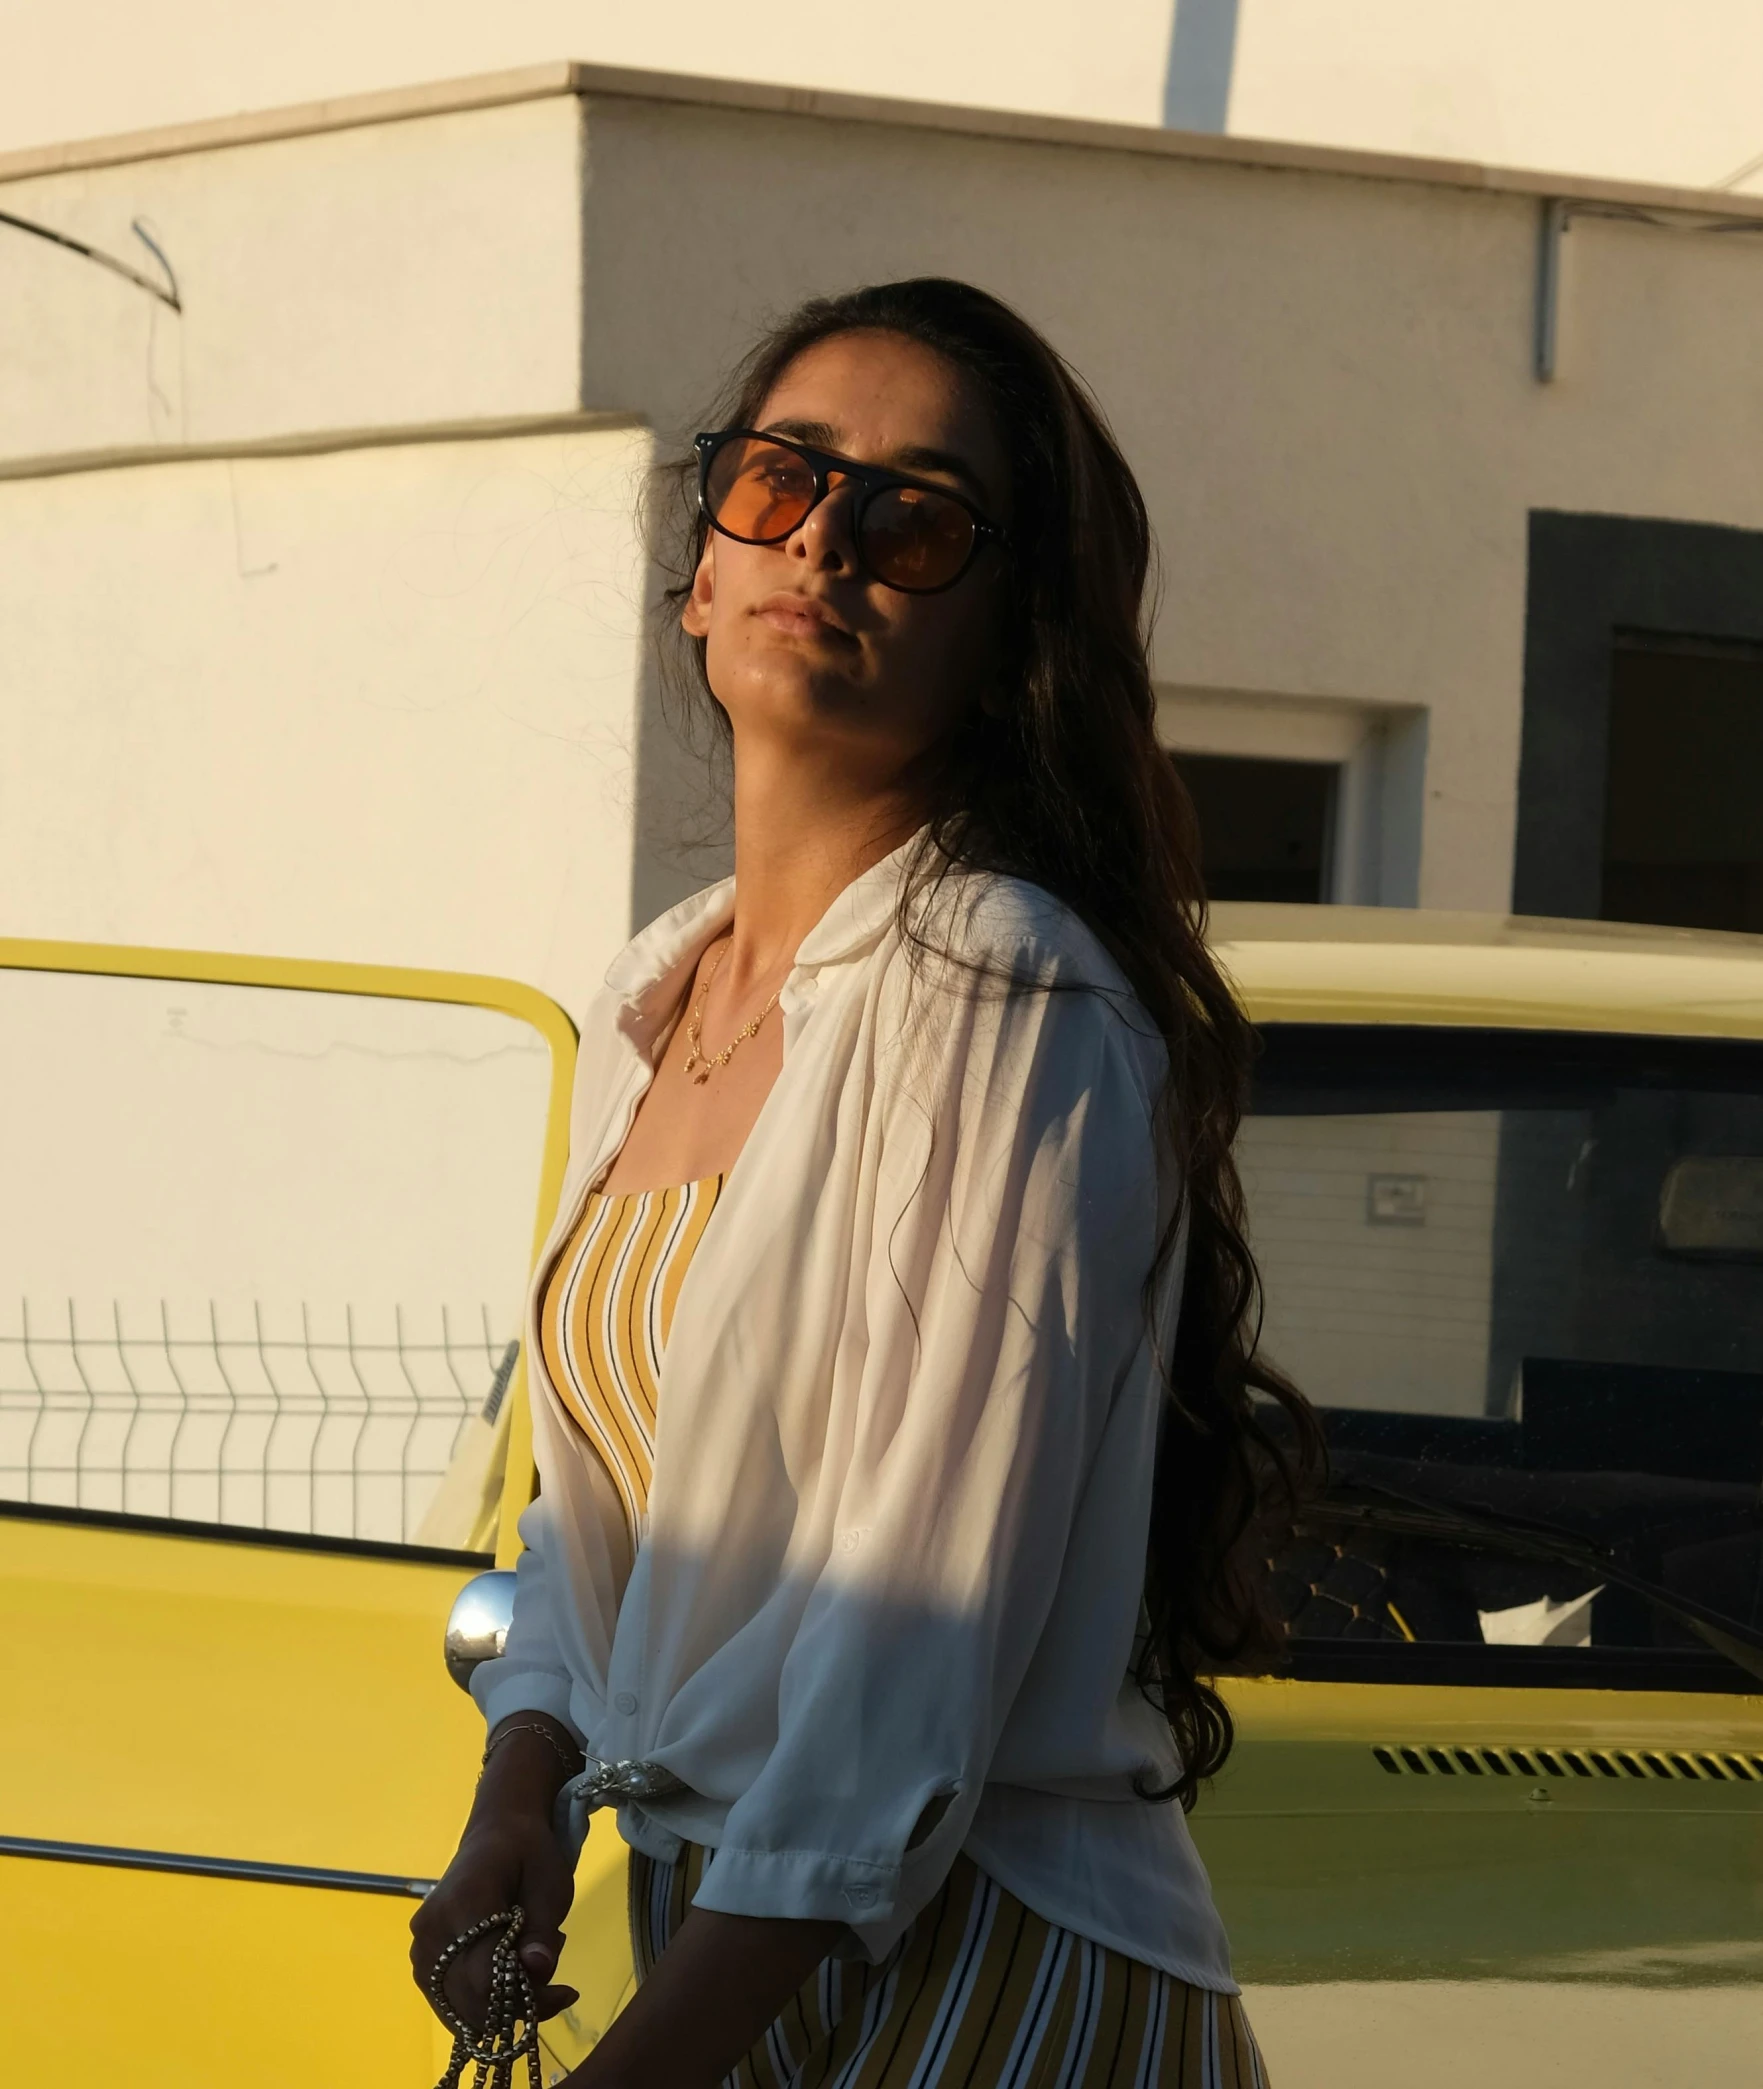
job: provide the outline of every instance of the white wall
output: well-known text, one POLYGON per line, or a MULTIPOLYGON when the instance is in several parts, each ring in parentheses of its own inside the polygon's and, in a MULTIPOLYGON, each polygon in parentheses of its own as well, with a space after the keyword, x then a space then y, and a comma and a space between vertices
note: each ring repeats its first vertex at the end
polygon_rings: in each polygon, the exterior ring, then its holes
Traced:
POLYGON ((714 0, 675 0, 657 7, 547 0, 423 0, 309 0, 297 10, 231 5, 224 0, 163 0, 152 8, 121 8, 112 0, 12 0, 0 84, 0 150, 564 59, 928 100, 1155 123, 1159 119, 1174 0, 1108 0, 1080 9, 1051 0, 895 0, 886 8, 829 9, 810 0, 777 0, 761 9, 714 0))
POLYGON ((1763 14, 1752 0, 1114 0, 1079 9, 1045 0, 899 0, 890 9, 832 12, 803 0, 778 0, 762 10, 689 0, 654 9, 512 0, 492 9, 458 0, 314 0, 296 11, 183 0, 127 9, 109 0, 12 0, 0 79, 0 151, 566 58, 925 100, 1184 127, 1687 185, 1717 182, 1763 152, 1763 14))
POLYGON ((406 963, 515 975, 576 1003, 629 933, 641 569, 631 510, 648 440, 630 429, 376 447, 316 455, 177 462, 0 483, 0 716, 0 933, 406 963))
POLYGON ((1763 193, 1763 11, 1754 0, 1241 0, 1227 127, 1231 133, 1685 186, 1714 185, 1751 164, 1743 189, 1763 193))
POLYGON ((575 100, 563 97, 133 163, 121 169, 56 171, 4 185, 4 208, 156 272, 130 226, 141 219, 174 267, 185 307, 179 317, 129 283, 53 245, 0 227, 0 459, 140 445, 237 443, 293 433, 554 413, 575 407, 579 386, 581 131, 575 100))
POLYGON ((1377 897, 1500 911, 1509 904, 1519 748, 1528 512, 1543 506, 1763 526, 1762 240, 1578 220, 1570 234, 1560 380, 1539 385, 1531 361, 1538 208, 1535 197, 1059 145, 590 96, 583 402, 636 406, 667 439, 684 434, 758 324, 809 292, 924 270, 965 275, 1020 303, 1095 386, 1143 483, 1163 553, 1155 668, 1164 690, 1293 700, 1426 721, 1394 764, 1410 793, 1423 754, 1425 801, 1391 804, 1392 835, 1421 822, 1418 878, 1396 877, 1377 897))
POLYGON ((1243 1125, 1238 1154, 1267 1304, 1263 1340, 1268 1355, 1294 1372, 1309 1397, 1322 1406, 1474 1416, 1486 1413, 1499 1112, 1397 1112, 1378 1116, 1251 1116, 1243 1125), (1371 1185, 1380 1175, 1419 1183, 1420 1206, 1413 1223, 1385 1223, 1372 1212, 1371 1185))
POLYGON ((487 1306, 503 1339, 516 1333, 537 1205, 552 1064, 545 1039, 522 1020, 491 1009, 364 996, 82 974, 0 971, 0 1136, 10 1193, 0 1205, 0 1261, 12 1293, 2 1303, 11 1318, 21 1294, 40 1305, 77 1301, 88 1328, 103 1329, 116 1302, 137 1322, 165 1304, 185 1324, 217 1300, 230 1310, 261 1301, 284 1323, 305 1304, 332 1334, 346 1305, 371 1315, 375 1340, 394 1305, 426 1315, 445 1304, 470 1338, 487 1306))

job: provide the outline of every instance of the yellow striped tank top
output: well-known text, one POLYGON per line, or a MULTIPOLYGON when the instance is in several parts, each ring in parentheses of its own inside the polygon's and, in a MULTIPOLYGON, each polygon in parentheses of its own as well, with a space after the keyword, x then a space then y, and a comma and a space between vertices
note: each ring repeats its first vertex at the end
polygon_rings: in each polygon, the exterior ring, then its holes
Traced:
POLYGON ((539 1318, 544 1363, 564 1405, 603 1461, 621 1497, 633 1546, 643 1537, 652 1473, 661 1363, 683 1278, 717 1201, 724 1178, 719 1175, 676 1186, 610 1196, 592 1192, 546 1283, 539 1318))

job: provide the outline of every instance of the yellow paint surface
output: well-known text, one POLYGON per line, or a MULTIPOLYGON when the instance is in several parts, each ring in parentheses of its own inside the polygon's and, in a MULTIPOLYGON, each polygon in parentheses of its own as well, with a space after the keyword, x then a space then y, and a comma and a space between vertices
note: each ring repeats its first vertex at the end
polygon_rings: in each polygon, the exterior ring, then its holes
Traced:
POLYGON ((433 2089, 445 2046, 404 1965, 411 1902, 383 1897, 0 1858, 0 1888, 7 1942, 0 1983, 6 2025, 4 2078, 11 2089, 62 2089, 69 2084, 149 2089, 433 2089))
POLYGON ((1225 1690, 1241 1740, 1295 1742, 1474 1741, 1499 1745, 1763 1750, 1763 1691, 1745 1692, 1745 1678, 1734 1669, 1735 1693, 1513 1688, 1302 1682, 1282 1677, 1229 1680, 1225 1690))
POLYGON ((1763 937, 1589 921, 1563 921, 1401 909, 1222 904, 1212 910, 1211 944, 1256 1020, 1490 1026, 1696 1036, 1763 1036, 1763 937))
POLYGON ((482 1727, 472 1703, 447 1680, 439 1652, 447 1609, 470 1569, 0 1517, 0 1585, 7 1593, 13 1685, 0 1708, 0 1779, 7 1834, 432 1877, 444 1864, 470 1792, 482 1727))

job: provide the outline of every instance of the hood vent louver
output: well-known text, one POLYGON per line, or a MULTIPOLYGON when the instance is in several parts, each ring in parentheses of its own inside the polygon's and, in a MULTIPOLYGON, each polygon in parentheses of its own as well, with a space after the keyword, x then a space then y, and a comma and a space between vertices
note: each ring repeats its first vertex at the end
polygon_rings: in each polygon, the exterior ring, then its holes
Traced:
POLYGON ((1763 1782, 1763 1755, 1749 1753, 1615 1748, 1494 1746, 1485 1744, 1391 1744, 1373 1745, 1372 1754, 1384 1772, 1400 1776, 1447 1776, 1579 1779, 1654 1779, 1721 1782, 1763 1782))

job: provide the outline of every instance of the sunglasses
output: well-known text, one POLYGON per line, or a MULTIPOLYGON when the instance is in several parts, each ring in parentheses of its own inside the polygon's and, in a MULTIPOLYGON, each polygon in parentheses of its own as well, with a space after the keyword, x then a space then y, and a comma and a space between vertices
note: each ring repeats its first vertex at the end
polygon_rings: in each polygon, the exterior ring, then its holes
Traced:
POLYGON ((777 545, 787 540, 830 491, 834 476, 854 486, 853 535, 861 571, 891 589, 919 595, 950 589, 965 575, 987 542, 1005 543, 1004 533, 962 497, 940 486, 752 430, 731 429, 696 435, 701 512, 716 531, 744 544, 777 545))

